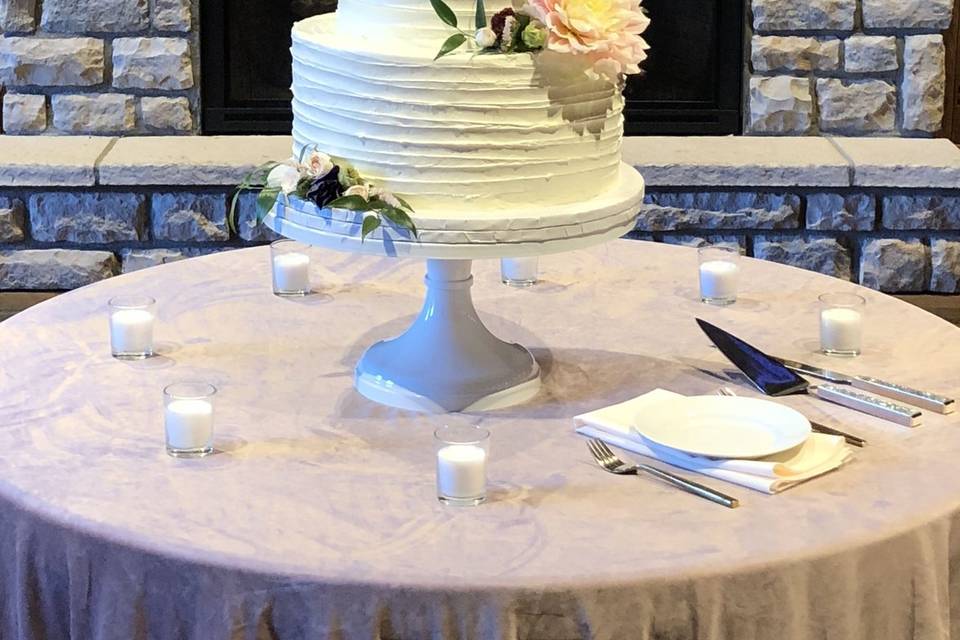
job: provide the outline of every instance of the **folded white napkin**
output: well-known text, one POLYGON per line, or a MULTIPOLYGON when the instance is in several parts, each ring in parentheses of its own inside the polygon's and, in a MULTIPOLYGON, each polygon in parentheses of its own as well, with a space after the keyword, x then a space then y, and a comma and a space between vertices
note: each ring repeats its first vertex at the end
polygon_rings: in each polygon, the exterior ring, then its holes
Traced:
POLYGON ((815 433, 801 446, 778 454, 758 459, 718 459, 696 456, 658 445, 644 438, 631 427, 639 413, 653 404, 676 398, 680 395, 663 389, 656 390, 624 402, 574 417, 577 433, 594 438, 598 438, 612 445, 682 468, 770 494, 779 492, 840 467, 852 457, 852 452, 842 437, 815 433))

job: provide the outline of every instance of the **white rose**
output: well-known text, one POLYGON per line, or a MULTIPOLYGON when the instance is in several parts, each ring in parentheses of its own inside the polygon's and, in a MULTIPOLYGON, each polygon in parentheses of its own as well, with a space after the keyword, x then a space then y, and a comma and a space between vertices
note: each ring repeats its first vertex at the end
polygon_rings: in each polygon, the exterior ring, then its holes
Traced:
POLYGON ((324 178, 333 168, 334 164, 331 158, 327 154, 316 151, 312 151, 304 166, 308 175, 314 178, 324 178))
POLYGON ((352 186, 345 190, 344 196, 358 196, 362 198, 367 201, 370 199, 370 192, 369 185, 360 184, 352 186))
POLYGON ((290 165, 282 164, 273 168, 269 173, 267 177, 267 187, 280 188, 283 193, 288 195, 296 190, 300 177, 299 171, 290 165))
POLYGON ((370 198, 377 198, 389 205, 398 208, 402 208, 400 201, 390 192, 382 188, 374 187, 370 187, 370 198))
POLYGON ((492 47, 496 43, 497 37, 495 32, 489 27, 484 27, 476 31, 475 38, 476 44, 482 48, 492 47))

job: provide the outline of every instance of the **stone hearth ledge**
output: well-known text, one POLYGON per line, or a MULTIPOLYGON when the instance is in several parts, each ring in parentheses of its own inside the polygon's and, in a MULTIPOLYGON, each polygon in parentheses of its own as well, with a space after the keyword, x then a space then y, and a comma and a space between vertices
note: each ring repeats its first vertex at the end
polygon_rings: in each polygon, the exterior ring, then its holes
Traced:
MULTIPOLYGON (((749 187, 754 188, 871 186, 901 188, 960 188, 960 150, 944 139, 781 137, 728 137, 632 137, 624 139, 624 160, 638 168, 651 188, 690 187, 749 187)), ((228 186, 238 183, 250 170, 269 160, 288 158, 292 140, 287 136, 64 137, 0 136, 0 187, 73 186, 228 186)))

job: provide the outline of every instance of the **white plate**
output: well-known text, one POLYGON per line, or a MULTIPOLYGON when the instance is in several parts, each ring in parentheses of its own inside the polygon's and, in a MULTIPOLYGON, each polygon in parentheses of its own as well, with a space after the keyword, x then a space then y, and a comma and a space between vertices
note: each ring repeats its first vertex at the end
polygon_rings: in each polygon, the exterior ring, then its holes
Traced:
POLYGON ((720 458, 758 458, 778 453, 802 444, 809 436, 811 429, 809 421, 801 414, 789 407, 765 400, 744 397, 704 396, 680 397, 655 404, 635 418, 635 431, 656 444, 695 455, 720 458))

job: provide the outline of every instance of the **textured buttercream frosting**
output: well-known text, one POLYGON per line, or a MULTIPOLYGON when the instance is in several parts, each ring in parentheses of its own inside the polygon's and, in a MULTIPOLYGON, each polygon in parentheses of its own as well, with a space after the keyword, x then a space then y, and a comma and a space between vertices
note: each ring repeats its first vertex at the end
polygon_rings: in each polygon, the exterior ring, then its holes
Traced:
MULTIPOLYGON (((592 198, 612 187, 618 179, 621 150, 623 101, 620 89, 607 81, 590 79, 568 57, 546 52, 538 54, 481 54, 473 47, 434 61, 434 57, 444 39, 455 32, 440 21, 427 0, 341 0, 337 13, 312 17, 293 26, 294 153, 309 145, 353 164, 366 179, 406 198, 416 210, 451 207, 479 216, 496 216, 498 207, 542 208, 592 198)), ((453 0, 449 3, 465 28, 473 25, 474 0, 453 0)))

